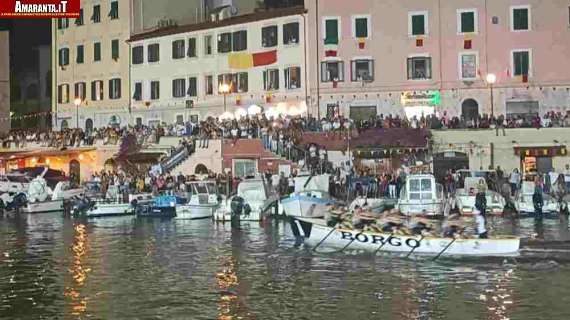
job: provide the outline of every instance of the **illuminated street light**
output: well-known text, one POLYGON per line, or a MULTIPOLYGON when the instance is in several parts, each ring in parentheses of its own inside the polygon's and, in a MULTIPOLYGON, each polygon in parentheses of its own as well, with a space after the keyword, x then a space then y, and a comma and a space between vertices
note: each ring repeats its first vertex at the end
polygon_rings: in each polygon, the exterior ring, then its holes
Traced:
POLYGON ((78 97, 74 99, 74 104, 76 107, 76 128, 79 128, 79 115, 78 110, 80 103, 81 105, 82 100, 78 97))
POLYGON ((226 99, 228 93, 229 95, 231 88, 231 86, 230 85, 226 83, 223 83, 219 85, 219 93, 223 94, 224 98, 224 111, 225 113, 227 108, 226 99))

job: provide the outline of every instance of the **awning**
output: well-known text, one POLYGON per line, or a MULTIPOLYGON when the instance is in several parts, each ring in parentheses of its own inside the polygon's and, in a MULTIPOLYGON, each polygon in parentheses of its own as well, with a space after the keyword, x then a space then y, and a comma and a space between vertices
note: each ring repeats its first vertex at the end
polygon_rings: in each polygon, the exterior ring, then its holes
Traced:
POLYGON ((542 157, 565 156, 567 155, 567 150, 566 146, 515 146, 514 151, 515 155, 519 156, 542 157))
POLYGON ((58 150, 54 149, 50 149, 26 151, 20 152, 6 153, 0 154, 0 160, 7 161, 29 158, 30 157, 47 157, 68 156, 72 156, 77 155, 82 153, 96 150, 96 148, 78 148, 58 150))

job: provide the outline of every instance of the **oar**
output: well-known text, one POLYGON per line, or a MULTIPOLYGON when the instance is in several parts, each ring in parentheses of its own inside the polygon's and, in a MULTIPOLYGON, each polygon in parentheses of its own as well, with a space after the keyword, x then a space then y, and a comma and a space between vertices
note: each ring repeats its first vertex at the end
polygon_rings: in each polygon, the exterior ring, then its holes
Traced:
POLYGON ((457 238, 454 237, 452 241, 432 260, 435 261, 455 242, 457 238))
POLYGON ((347 248, 356 240, 357 236, 362 234, 365 231, 362 231, 360 232, 354 236, 352 240, 339 251, 337 252, 342 252, 347 248))
POLYGON ((407 258, 414 252, 416 248, 418 248, 421 243, 421 242, 424 238, 424 237, 423 233, 418 241, 418 246, 414 246, 411 251, 407 254, 406 258, 407 258))
POLYGON ((317 248, 333 233, 340 224, 340 222, 338 222, 324 238, 311 250, 316 251, 317 248))

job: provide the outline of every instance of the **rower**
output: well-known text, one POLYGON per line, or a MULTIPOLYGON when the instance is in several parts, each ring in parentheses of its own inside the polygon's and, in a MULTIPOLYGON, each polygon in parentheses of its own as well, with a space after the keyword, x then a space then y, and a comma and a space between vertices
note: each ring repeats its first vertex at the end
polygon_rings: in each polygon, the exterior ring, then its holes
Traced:
POLYGON ((459 221, 459 217, 458 213, 453 215, 449 216, 446 222, 445 221, 442 227, 443 227, 443 237, 450 238, 454 238, 462 233, 463 229, 464 229, 460 220, 459 221))
POLYGON ((413 235, 421 235, 425 232, 429 233, 429 232, 433 230, 433 226, 431 222, 429 220, 425 219, 419 218, 411 225, 411 230, 413 235))

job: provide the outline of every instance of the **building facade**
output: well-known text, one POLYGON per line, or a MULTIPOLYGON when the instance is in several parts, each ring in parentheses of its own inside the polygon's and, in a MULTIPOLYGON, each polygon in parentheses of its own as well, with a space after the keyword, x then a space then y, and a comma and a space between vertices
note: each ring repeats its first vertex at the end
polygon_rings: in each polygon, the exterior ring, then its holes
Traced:
POLYGON ((277 9, 210 22, 157 30, 132 36, 130 41, 131 59, 131 117, 136 124, 179 123, 202 120, 209 116, 218 116, 226 112, 234 115, 245 114, 252 104, 266 109, 275 108, 282 112, 301 113, 306 107, 304 102, 308 93, 306 89, 307 77, 306 71, 305 12, 302 7, 283 9, 277 9), (224 94, 220 87, 225 84, 228 92, 224 94))
POLYGON ((127 41, 130 35, 130 1, 122 0, 101 1, 97 0, 81 0, 81 16, 77 19, 53 19, 52 24, 52 52, 53 88, 52 115, 54 128, 74 127, 87 128, 127 124, 130 119, 118 115, 128 115, 129 105, 129 48, 127 41))
POLYGON ((570 4, 565 0, 468 0, 446 1, 433 0, 339 1, 305 1, 309 16, 308 37, 310 52, 310 112, 321 117, 337 113, 357 119, 365 119, 379 114, 418 115, 438 112, 468 118, 481 114, 521 115, 554 111, 566 112, 570 106, 570 64, 565 62, 570 55, 570 4))
POLYGON ((0 133, 4 133, 9 131, 11 127, 10 116, 10 66, 9 43, 9 31, 0 31, 0 133))

